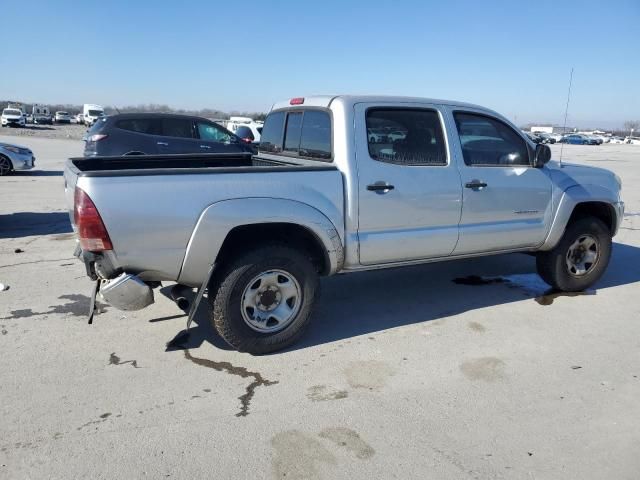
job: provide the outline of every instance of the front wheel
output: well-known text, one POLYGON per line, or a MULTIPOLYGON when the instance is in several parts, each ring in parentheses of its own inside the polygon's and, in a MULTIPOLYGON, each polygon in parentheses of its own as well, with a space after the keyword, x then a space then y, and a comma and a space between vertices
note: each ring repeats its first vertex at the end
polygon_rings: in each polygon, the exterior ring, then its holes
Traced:
POLYGON ((209 288, 213 310, 212 315, 212 322, 216 330, 224 340, 237 350, 254 354, 265 354, 285 348, 299 339, 308 325, 318 289, 318 276, 310 260, 298 250, 284 245, 273 245, 258 248, 242 255, 223 269, 222 275, 213 280, 209 288))
POLYGON ((610 231, 602 221, 594 217, 586 217, 575 221, 569 225, 559 243, 551 250, 538 253, 536 260, 537 270, 542 279, 556 289, 570 292, 581 291, 593 285, 602 275, 606 269, 610 259, 612 242, 610 231))
POLYGON ((11 161, 7 157, 0 155, 0 176, 4 176, 9 174, 13 168, 11 161))

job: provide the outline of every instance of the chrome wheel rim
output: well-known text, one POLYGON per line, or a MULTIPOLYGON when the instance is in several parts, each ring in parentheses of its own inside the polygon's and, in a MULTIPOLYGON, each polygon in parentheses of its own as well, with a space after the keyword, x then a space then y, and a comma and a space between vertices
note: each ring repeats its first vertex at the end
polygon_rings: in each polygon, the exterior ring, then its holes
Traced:
POLYGON ((591 272, 598 262, 600 250, 598 241, 594 236, 585 234, 578 237, 574 243, 568 249, 566 257, 566 262, 569 273, 573 276, 577 277, 581 277, 591 272))
POLYGON ((9 173, 11 169, 11 165, 8 159, 4 158, 5 157, 0 157, 0 176, 3 176, 9 173))
POLYGON ((294 320, 300 309, 302 298, 302 291, 298 282, 292 274, 283 270, 270 270, 261 273, 252 279, 245 288, 242 295, 241 305, 242 315, 245 322, 251 329, 261 333, 271 333, 279 331, 285 328, 294 320))

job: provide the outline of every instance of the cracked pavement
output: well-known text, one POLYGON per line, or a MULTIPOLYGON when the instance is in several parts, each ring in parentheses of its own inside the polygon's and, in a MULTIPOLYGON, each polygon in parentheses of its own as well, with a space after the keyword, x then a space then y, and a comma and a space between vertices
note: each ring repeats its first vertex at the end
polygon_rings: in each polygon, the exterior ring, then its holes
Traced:
POLYGON ((633 479, 640 470, 637 448, 640 443, 640 306, 638 300, 640 269, 640 147, 603 145, 599 147, 565 146, 564 159, 614 170, 623 180, 627 214, 615 243, 611 267, 590 295, 545 297, 529 255, 511 255, 343 276, 322 280, 323 292, 309 332, 294 349, 258 358, 228 350, 210 327, 206 304, 199 309, 191 335, 184 335, 185 317, 179 309, 156 289, 156 304, 139 312, 121 312, 103 305, 92 326, 85 321, 91 287, 81 264, 71 256, 75 245, 64 203, 62 170, 64 159, 82 153, 80 141, 0 137, 34 149, 38 171, 0 178, 0 281, 11 288, 0 293, 0 478, 264 478, 356 479, 385 478, 530 478, 633 479))

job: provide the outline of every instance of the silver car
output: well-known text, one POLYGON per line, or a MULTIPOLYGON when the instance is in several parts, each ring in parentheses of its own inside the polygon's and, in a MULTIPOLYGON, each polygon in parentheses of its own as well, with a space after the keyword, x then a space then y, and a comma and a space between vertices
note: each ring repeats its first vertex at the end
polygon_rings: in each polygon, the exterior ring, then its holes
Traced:
POLYGON ((0 176, 6 175, 13 171, 31 170, 35 165, 35 157, 30 149, 22 146, 4 143, 0 142, 0 176))

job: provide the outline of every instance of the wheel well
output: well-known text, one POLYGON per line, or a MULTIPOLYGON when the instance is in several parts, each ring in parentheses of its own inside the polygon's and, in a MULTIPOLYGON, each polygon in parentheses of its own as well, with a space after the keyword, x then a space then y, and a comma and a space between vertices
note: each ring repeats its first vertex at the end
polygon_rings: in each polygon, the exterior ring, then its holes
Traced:
POLYGON ((236 255, 256 247, 272 243, 284 244, 293 247, 306 254, 320 275, 326 275, 330 269, 330 261, 326 250, 321 240, 311 231, 307 228, 297 224, 285 223, 266 223, 264 224, 252 224, 235 227, 228 233, 218 254, 216 263, 225 258, 232 258, 236 255))
POLYGON ((615 213, 612 206, 604 202, 585 202, 576 205, 569 220, 569 224, 578 219, 590 216, 598 218, 608 227, 612 235, 615 227, 615 213))

